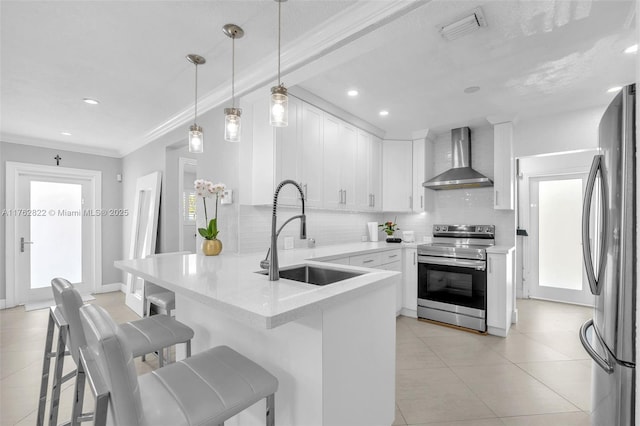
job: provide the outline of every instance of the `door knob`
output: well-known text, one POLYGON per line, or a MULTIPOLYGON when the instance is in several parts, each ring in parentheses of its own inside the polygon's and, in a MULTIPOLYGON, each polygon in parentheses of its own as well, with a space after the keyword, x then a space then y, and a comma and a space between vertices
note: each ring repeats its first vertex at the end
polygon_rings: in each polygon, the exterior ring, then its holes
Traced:
POLYGON ((34 242, 29 241, 25 241, 25 239, 26 238, 22 237, 20 239, 20 251, 22 254, 25 250, 25 245, 28 244, 34 244, 34 242))

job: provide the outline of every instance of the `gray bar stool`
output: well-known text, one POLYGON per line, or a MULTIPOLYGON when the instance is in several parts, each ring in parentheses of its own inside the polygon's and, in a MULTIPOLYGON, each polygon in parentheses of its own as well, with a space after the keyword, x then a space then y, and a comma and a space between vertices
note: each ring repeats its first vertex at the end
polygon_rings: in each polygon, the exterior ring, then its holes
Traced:
MULTIPOLYGON (((44 425, 44 417, 46 404, 51 363, 52 358, 60 359, 71 354, 66 349, 66 345, 68 333, 68 325, 60 310, 57 306, 51 306, 49 310, 49 317, 45 345, 43 360, 43 364, 36 425, 40 426, 44 425), (58 338, 56 344, 56 350, 53 352, 54 336, 56 329, 58 330, 58 338)), ((56 362, 56 367, 54 371, 54 379, 52 385, 52 399, 56 400, 59 399, 60 389, 63 383, 75 376, 76 372, 75 370, 62 377, 63 362, 56 362)), ((56 412, 53 417, 58 417, 56 412)))
MULTIPOLYGON (((275 422, 274 405, 278 382, 274 376, 252 361, 226 346, 219 346, 202 352, 190 358, 169 365, 138 377, 133 364, 133 354, 125 334, 113 321, 104 308, 94 305, 85 305, 79 310, 88 346, 81 348, 80 363, 76 380, 76 388, 84 388, 84 381, 88 379, 95 398, 95 415, 93 419, 96 425, 112 424, 132 426, 150 425, 223 425, 225 421, 264 398, 266 402, 266 425, 273 426, 275 422)), ((74 402, 72 424, 85 419, 80 416, 82 409, 82 398, 76 398, 74 402)))
MULTIPOLYGON (((163 349, 178 344, 185 344, 188 358, 191 354, 191 343, 194 333, 191 328, 167 316, 159 315, 125 323, 118 326, 129 345, 135 358, 149 353, 158 352, 160 368, 164 363, 162 356, 163 349)), ((59 339, 58 346, 66 345, 70 348, 69 352, 77 366, 79 362, 79 348, 86 345, 85 335, 80 320, 80 309, 83 305, 80 293, 64 278, 54 278, 51 283, 56 304, 56 310, 66 323, 65 332, 59 333, 63 341, 59 339)), ((61 374, 63 370, 64 356, 56 356, 55 373, 53 384, 49 424, 56 426, 59 402, 60 388, 59 384, 75 375, 75 371, 62 378, 61 374)), ((40 399, 39 404, 38 419, 44 416, 44 403, 40 399)), ((44 376, 47 372, 43 366, 43 377, 42 384, 46 385, 44 376)), ((41 388, 41 399, 44 393, 41 388)), ((46 388, 44 394, 46 400, 46 388)))

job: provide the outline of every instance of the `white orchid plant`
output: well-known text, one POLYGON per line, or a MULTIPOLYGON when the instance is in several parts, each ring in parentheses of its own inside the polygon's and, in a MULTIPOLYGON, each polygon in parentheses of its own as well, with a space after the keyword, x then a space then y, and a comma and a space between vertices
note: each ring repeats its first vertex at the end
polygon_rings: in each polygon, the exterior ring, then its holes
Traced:
POLYGON ((215 184, 210 181, 202 179, 198 179, 194 181, 194 187, 198 196, 202 197, 204 208, 206 228, 198 228, 198 231, 201 236, 207 240, 216 240, 219 232, 217 226, 218 204, 218 200, 224 197, 224 192, 226 188, 226 185, 222 183, 217 183, 215 184), (213 198, 215 195, 215 213, 214 218, 209 221, 207 211, 206 198, 213 198))

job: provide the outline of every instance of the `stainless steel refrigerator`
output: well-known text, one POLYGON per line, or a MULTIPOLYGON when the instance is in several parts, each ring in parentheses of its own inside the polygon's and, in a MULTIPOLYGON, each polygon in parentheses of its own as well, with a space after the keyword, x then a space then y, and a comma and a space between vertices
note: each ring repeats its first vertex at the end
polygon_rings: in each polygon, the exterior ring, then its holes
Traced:
POLYGON ((599 154, 594 157, 587 185, 583 208, 582 229, 582 239, 584 263, 591 291, 595 296, 594 316, 580 328, 580 341, 593 360, 592 377, 592 426, 631 426, 636 424, 635 406, 636 282, 638 274, 636 236, 636 184, 635 85, 630 85, 623 88, 608 107, 599 125, 599 154), (589 229, 592 216, 599 225, 599 230, 589 229))

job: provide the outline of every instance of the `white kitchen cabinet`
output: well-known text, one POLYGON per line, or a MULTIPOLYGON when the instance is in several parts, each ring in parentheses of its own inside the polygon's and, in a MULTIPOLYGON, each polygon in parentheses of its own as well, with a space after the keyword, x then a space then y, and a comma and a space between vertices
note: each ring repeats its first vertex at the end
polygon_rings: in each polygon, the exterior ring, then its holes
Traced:
POLYGON ((382 146, 383 201, 382 206, 383 211, 388 212, 411 212, 413 209, 413 174, 412 170, 413 156, 413 141, 384 140, 382 146))
POLYGON ((425 151, 426 142, 425 139, 417 139, 412 142, 412 208, 413 212, 421 213, 425 211, 425 188, 421 185, 425 180, 425 166, 426 162, 425 151))
POLYGON ((503 210, 514 210, 515 196, 513 148, 513 122, 504 122, 502 123, 494 124, 494 209, 503 210))
POLYGON ((300 164, 301 168, 300 179, 305 196, 305 202, 308 207, 322 207, 323 203, 323 169, 324 115, 323 111, 309 104, 302 102, 302 109, 301 138, 299 143, 301 151, 301 160, 300 164))
MULTIPOLYGON (((267 167, 271 166, 275 168, 275 180, 273 183, 273 188, 270 192, 270 198, 272 198, 275 186, 285 179, 290 179, 300 183, 302 180, 300 164, 302 160, 302 149, 300 145, 301 133, 301 112, 302 103, 298 98, 289 97, 289 123, 287 127, 283 127, 275 128, 276 148, 276 154, 275 161, 271 162, 263 160, 267 167)), ((292 185, 286 185, 281 191, 278 201, 280 205, 295 206, 300 204, 300 194, 292 185)), ((269 127, 268 118, 265 113, 263 119, 269 127)), ((259 174, 256 179, 261 179, 259 174)))
POLYGON ((513 256, 514 248, 503 249, 497 248, 487 249, 487 330, 489 334, 506 337, 509 331, 511 325, 514 306, 513 281, 513 256))
POLYGON ((356 128, 330 114, 324 113, 324 183, 324 207, 331 209, 343 209, 354 210, 356 206, 356 166, 357 144, 357 133, 356 128))
POLYGON ((404 249, 403 268, 403 273, 402 277, 403 283, 403 304, 401 313, 406 316, 416 318, 417 316, 417 276, 418 272, 417 263, 417 248, 412 248, 408 247, 404 249))
POLYGON ((382 201, 380 196, 382 179, 381 172, 381 141, 376 137, 358 128, 357 133, 357 144, 355 170, 355 209, 361 211, 381 211, 382 207, 382 201))

